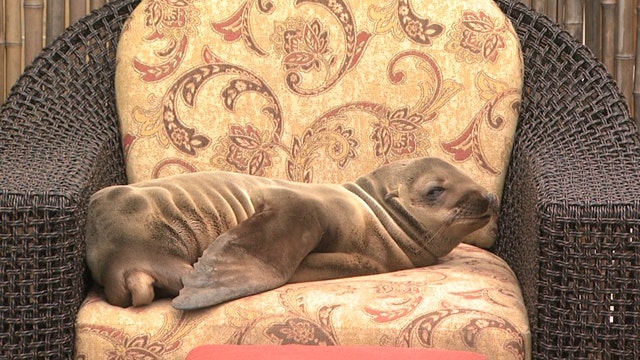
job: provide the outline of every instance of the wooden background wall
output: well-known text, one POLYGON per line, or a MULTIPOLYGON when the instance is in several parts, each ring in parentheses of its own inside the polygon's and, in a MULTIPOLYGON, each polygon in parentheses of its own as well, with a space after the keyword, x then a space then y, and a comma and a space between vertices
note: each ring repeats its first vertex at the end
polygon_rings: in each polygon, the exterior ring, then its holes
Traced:
POLYGON ((4 99, 11 87, 23 70, 41 50, 45 46, 63 32, 67 26, 86 14, 91 10, 100 6, 110 0, 0 0, 0 99, 4 99))
POLYGON ((640 124, 640 28, 638 24, 640 20, 640 0, 522 0, 526 4, 548 16, 563 27, 576 38, 588 46, 593 52, 595 56, 601 60, 618 83, 630 106, 639 110, 635 112, 636 123, 640 124))
MULTIPOLYGON (((521 1, 548 16, 567 30, 575 37, 590 47, 596 56, 603 61, 620 86, 630 105, 640 107, 640 40, 638 23, 640 16, 640 0, 523 0, 521 1)), ((4 99, 9 89, 23 70, 46 44, 63 31, 65 27, 90 11, 110 0, 0 0, 0 99, 4 99)), ((640 110, 636 112, 636 120, 640 125, 640 110)))

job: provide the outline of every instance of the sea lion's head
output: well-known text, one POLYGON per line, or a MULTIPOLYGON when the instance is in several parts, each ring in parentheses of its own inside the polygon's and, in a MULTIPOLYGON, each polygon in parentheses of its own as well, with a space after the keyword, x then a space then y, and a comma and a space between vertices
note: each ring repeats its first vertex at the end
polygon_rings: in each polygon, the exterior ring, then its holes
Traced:
POLYGON ((447 254, 461 242, 464 237, 488 224, 496 215, 498 207, 498 199, 463 172, 450 164, 438 158, 419 158, 389 164, 378 169, 367 176, 358 179, 357 183, 379 202, 400 228, 425 250, 437 257, 441 257, 447 254))

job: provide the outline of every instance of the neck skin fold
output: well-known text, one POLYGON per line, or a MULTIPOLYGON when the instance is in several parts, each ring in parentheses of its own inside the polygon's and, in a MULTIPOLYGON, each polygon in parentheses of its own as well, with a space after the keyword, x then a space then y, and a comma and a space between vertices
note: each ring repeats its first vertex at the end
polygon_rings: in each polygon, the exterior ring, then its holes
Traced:
POLYGON ((385 201, 386 191, 379 189, 371 180, 364 178, 360 178, 354 183, 343 184, 345 188, 362 199, 373 212, 387 232, 390 236, 408 257, 416 268, 434 264, 437 262, 437 257, 432 253, 423 247, 417 237, 424 236, 421 231, 410 226, 406 229, 398 223, 405 225, 401 219, 396 220, 397 214, 393 214, 388 211, 387 207, 383 205, 385 201))

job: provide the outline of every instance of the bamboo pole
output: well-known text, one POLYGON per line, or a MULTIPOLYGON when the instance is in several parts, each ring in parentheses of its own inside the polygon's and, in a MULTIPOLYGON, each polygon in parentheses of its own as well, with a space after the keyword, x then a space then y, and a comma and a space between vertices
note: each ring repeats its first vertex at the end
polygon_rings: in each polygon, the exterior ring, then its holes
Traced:
POLYGON ((634 102, 633 107, 633 111, 636 123, 640 130, 640 1, 638 1, 636 6, 636 12, 637 16, 636 23, 636 42, 635 75, 634 102))
POLYGON ((24 14, 24 21, 25 31, 24 38, 25 44, 24 49, 25 65, 29 64, 42 49, 43 45, 43 29, 42 25, 44 6, 44 0, 23 0, 24 14))
POLYGON ((601 59, 601 26, 601 10, 599 4, 595 1, 587 0, 585 4, 585 45, 591 49, 591 50, 597 58, 601 59))
POLYGON ((538 12, 542 14, 547 14, 547 0, 532 0, 532 8, 538 12))
POLYGON ((90 9, 93 10, 98 8, 104 5, 107 2, 104 0, 91 0, 90 3, 90 9))
POLYGON ((616 44, 615 54, 616 64, 616 79, 622 92, 628 100, 632 99, 633 89, 633 83, 632 79, 634 71, 635 56, 634 52, 635 42, 635 34, 634 29, 635 21, 634 16, 635 0, 618 0, 618 14, 616 44))
POLYGON ((6 97, 6 76, 5 67, 6 45, 5 19, 5 7, 4 0, 0 0, 0 102, 4 101, 6 97))
POLYGON ((6 62, 6 89, 7 93, 16 81, 22 70, 22 52, 21 21, 21 16, 20 1, 12 0, 6 2, 5 6, 6 26, 6 41, 7 47, 6 62))
MULTIPOLYGON (((557 3, 557 15, 558 23, 561 24, 564 22, 565 10, 565 0, 558 0, 557 3)), ((589 1, 593 1, 591 0, 586 0, 589 1)))
POLYGON ((560 21, 558 21, 557 10, 558 4, 557 0, 548 0, 547 5, 547 16, 552 20, 557 23, 560 21))
POLYGON ((69 0, 69 21, 71 25, 81 18, 87 14, 86 2, 82 0, 69 0))
POLYGON ((566 5, 563 24, 565 29, 575 38, 582 43, 583 37, 583 13, 582 0, 566 0, 565 3, 566 5))
POLYGON ((615 74, 615 35, 616 13, 616 8, 617 0, 601 0, 602 26, 602 33, 601 52, 602 60, 610 74, 615 74))
POLYGON ((65 27, 65 0, 47 0, 46 19, 46 41, 49 45, 58 35, 62 33, 65 27))

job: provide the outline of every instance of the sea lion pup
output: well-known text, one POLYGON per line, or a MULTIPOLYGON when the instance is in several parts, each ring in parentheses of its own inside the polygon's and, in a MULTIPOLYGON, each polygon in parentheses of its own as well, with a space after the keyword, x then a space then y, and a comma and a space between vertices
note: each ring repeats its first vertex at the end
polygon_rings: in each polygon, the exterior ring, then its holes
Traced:
POLYGON ((298 183, 227 172, 203 172, 180 175, 123 186, 113 186, 99 191, 90 198, 87 223, 87 263, 97 283, 104 286, 108 303, 125 307, 145 305, 160 296, 176 296, 171 303, 178 309, 195 309, 270 290, 287 283, 319 280, 380 273, 431 265, 458 245, 463 237, 486 225, 496 213, 497 198, 453 166, 437 158, 420 158, 387 164, 349 184, 338 185, 298 183))

